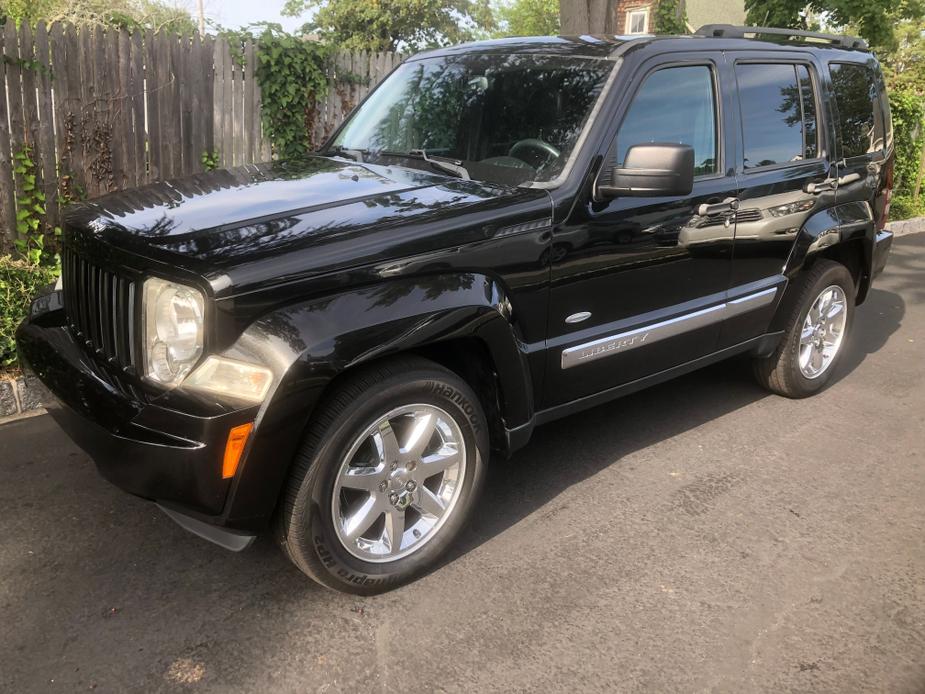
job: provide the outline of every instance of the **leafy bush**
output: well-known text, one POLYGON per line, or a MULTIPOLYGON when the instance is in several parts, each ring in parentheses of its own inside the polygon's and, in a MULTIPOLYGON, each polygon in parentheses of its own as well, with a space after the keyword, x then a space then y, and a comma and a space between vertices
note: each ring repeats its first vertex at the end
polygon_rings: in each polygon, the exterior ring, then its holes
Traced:
POLYGON ((895 195, 891 200, 889 218, 894 221, 909 219, 916 217, 925 216, 925 202, 921 198, 917 203, 911 195, 902 194, 895 195))
POLYGON ((890 92, 890 107, 893 125, 896 159, 894 175, 894 188, 897 195, 912 195, 919 168, 921 149, 923 142, 923 118, 925 118, 925 104, 921 95, 908 88, 894 87, 890 92))
POLYGON ((0 367, 13 365, 16 361, 16 354, 14 337, 16 328, 26 316, 33 296, 42 288, 55 282, 59 272, 58 268, 33 264, 23 260, 16 260, 9 256, 0 256, 0 367))

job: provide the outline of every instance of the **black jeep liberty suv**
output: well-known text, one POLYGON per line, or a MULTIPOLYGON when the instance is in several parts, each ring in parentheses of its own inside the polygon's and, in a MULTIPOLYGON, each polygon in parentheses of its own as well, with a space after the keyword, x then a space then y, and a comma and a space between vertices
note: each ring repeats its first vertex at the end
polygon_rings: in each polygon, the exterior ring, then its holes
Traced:
POLYGON ((858 306, 886 261, 892 238, 886 229, 894 153, 890 115, 879 64, 859 39, 775 29, 713 25, 687 37, 551 37, 496 40, 424 52, 405 61, 364 100, 319 152, 304 158, 207 173, 113 194, 71 208, 64 227, 61 283, 35 302, 17 337, 21 358, 55 395, 52 415, 114 485, 155 502, 186 529, 232 550, 242 550, 260 532, 273 526, 284 551, 302 571, 327 586, 357 593, 381 592, 417 577, 434 564, 468 522, 492 451, 508 454, 526 443, 536 426, 739 353, 751 354, 760 384, 786 397, 811 396, 833 378, 858 306))

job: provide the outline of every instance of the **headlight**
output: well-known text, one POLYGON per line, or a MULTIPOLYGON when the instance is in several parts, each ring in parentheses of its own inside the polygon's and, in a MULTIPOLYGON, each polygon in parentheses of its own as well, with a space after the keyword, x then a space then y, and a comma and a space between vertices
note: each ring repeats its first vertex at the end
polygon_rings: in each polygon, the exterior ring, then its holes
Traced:
POLYGON ((175 386, 189 373, 202 354, 204 329, 203 324, 204 297, 198 289, 155 278, 148 278, 143 285, 143 312, 145 363, 146 375, 151 379, 168 386, 175 386))

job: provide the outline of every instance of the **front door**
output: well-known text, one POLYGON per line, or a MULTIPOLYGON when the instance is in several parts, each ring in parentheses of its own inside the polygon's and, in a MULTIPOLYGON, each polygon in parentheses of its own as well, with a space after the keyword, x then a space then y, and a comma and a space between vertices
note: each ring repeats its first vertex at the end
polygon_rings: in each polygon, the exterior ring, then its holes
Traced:
POLYGON ((625 197, 607 201, 579 200, 568 220, 553 232, 552 281, 547 348, 547 385, 543 406, 550 407, 619 386, 711 353, 716 349, 730 274, 736 187, 726 115, 731 113, 728 92, 720 87, 725 66, 722 53, 700 52, 655 59, 641 66, 626 93, 633 95, 622 108, 603 155, 620 164, 631 145, 656 142, 691 144, 695 153, 695 183, 690 197, 625 197))

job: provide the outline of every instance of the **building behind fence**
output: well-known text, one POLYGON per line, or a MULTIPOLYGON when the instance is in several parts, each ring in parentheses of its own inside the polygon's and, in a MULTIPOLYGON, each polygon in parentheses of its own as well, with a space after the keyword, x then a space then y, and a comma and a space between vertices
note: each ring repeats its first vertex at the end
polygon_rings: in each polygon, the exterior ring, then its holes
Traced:
MULTIPOLYGON (((29 149, 35 163, 36 183, 46 196, 47 221, 51 228, 59 224, 61 207, 69 201, 85 199, 158 180, 203 172, 205 157, 222 168, 269 160, 272 149, 261 128, 261 93, 255 74, 258 59, 256 42, 248 41, 234 50, 226 39, 101 28, 80 28, 58 23, 18 27, 8 21, 0 31, 0 254, 9 252, 16 237, 16 189, 21 182, 13 172, 15 155, 29 149)), ((329 66, 330 91, 317 107, 311 132, 314 143, 321 143, 367 92, 400 62, 401 56, 392 53, 336 52, 329 66)))

